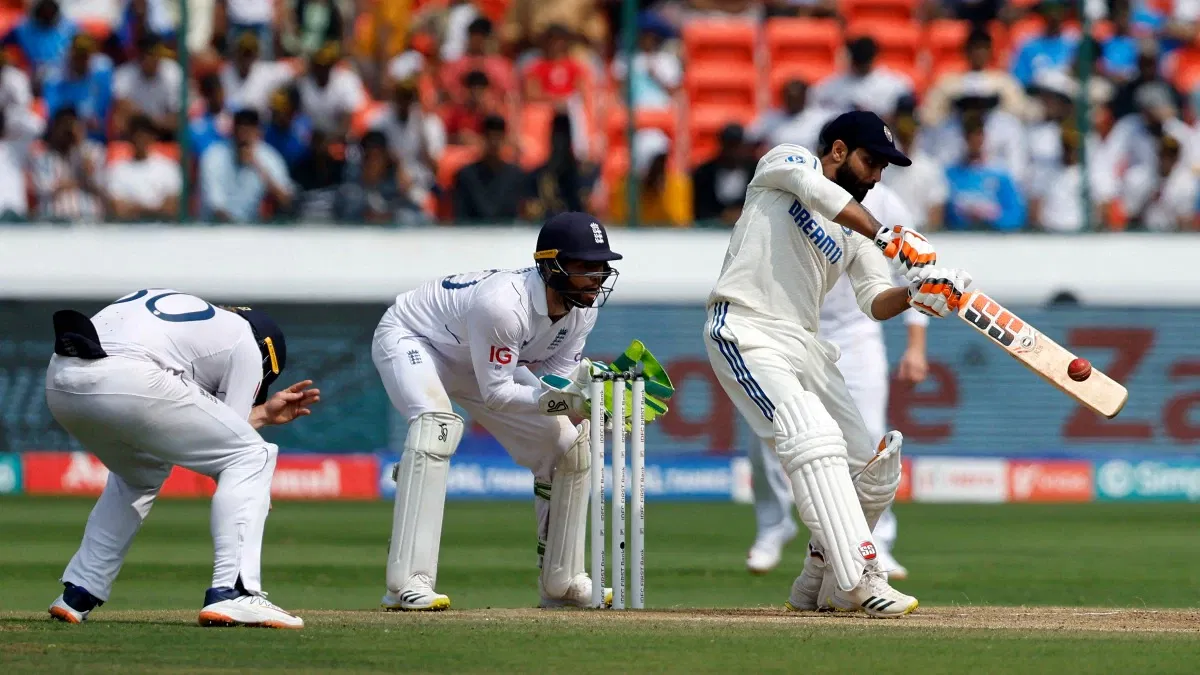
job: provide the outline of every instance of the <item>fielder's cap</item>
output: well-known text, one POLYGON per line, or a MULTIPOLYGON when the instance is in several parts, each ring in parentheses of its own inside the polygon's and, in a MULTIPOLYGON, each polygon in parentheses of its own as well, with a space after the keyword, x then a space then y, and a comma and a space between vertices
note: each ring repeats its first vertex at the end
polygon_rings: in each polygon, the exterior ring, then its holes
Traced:
POLYGON ((566 259, 593 262, 608 262, 622 259, 622 255, 611 250, 607 231, 595 216, 580 212, 564 212, 551 217, 541 228, 537 241, 537 249, 534 256, 535 260, 552 259, 566 259))
POLYGON ((822 130, 820 137, 820 147, 827 147, 837 140, 841 140, 852 149, 863 148, 870 152, 886 159, 889 163, 900 166, 911 166, 911 160, 895 146, 892 132, 878 115, 869 111, 851 111, 842 114, 830 121, 822 130))
POLYGON ((270 316, 261 310, 245 307, 230 308, 249 323, 263 358, 263 378, 255 404, 260 405, 266 400, 268 388, 278 377, 286 365, 287 350, 283 332, 270 316))

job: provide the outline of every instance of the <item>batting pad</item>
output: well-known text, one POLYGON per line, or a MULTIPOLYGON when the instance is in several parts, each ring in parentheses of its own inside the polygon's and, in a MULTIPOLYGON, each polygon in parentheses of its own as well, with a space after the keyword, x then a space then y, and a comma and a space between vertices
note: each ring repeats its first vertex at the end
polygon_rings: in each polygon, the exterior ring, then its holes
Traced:
MULTIPOLYGON (((543 587, 549 597, 560 598, 566 594, 574 577, 585 570, 585 543, 589 494, 589 473, 591 465, 590 421, 585 419, 577 426, 578 436, 572 445, 559 459, 555 467, 549 503, 549 524, 541 571, 543 587)), ((603 583, 602 579, 594 583, 603 583)))
POLYGON ((817 396, 809 392, 803 392, 777 406, 774 422, 776 452, 791 481, 798 510, 803 521, 819 544, 823 546, 827 565, 833 570, 838 587, 844 591, 851 590, 858 585, 867 562, 875 558, 875 548, 849 472, 846 442, 839 427, 823 406, 817 396))
POLYGON ((889 431, 883 438, 875 455, 854 480, 860 504, 869 527, 873 530, 882 514, 893 502, 900 484, 902 468, 901 460, 902 434, 898 431, 889 431))
POLYGON ((464 429, 464 420, 455 413, 429 412, 417 416, 409 427, 402 458, 392 473, 397 483, 387 570, 387 588, 397 594, 414 574, 424 574, 430 577, 431 585, 435 585, 450 458, 456 450, 464 429))

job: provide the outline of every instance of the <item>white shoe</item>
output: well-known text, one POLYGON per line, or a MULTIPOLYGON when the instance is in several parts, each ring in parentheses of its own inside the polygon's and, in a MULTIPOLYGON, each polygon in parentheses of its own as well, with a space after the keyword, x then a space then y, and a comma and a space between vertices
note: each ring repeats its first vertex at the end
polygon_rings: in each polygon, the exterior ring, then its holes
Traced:
POLYGON ((398 593, 386 592, 381 601, 381 606, 387 611, 440 611, 450 608, 450 600, 448 596, 436 593, 432 587, 429 576, 422 574, 417 574, 412 576, 402 589, 398 593))
POLYGON ((806 558, 804 567, 800 576, 796 577, 792 585, 788 601, 784 604, 789 611, 817 611, 819 605, 818 600, 825 573, 824 562, 810 551, 806 558))
POLYGON ((917 599, 895 590, 888 583, 877 562, 873 561, 866 568, 858 585, 848 593, 837 588, 833 575, 827 575, 821 589, 822 607, 833 611, 844 612, 852 612, 865 611, 867 615, 876 618, 896 618, 913 612, 918 606, 917 599))
POLYGON ((83 623, 86 619, 91 610, 80 611, 73 608, 65 602, 64 598, 61 594, 52 604, 49 608, 49 613, 53 618, 66 623, 77 624, 83 623))
POLYGON ((205 606, 199 614, 199 625, 207 627, 224 626, 244 626, 286 629, 301 629, 305 625, 303 620, 275 605, 260 595, 243 595, 238 597, 219 601, 205 606))
MULTIPOLYGON (((540 597, 539 608, 575 607, 584 608, 592 608, 592 581, 586 573, 580 573, 573 578, 566 593, 560 598, 552 598, 548 596, 544 588, 540 577, 538 582, 540 597)), ((604 588, 604 608, 611 608, 613 599, 613 590, 609 588, 604 588)))
POLYGON ((907 570, 895 559, 887 547, 876 543, 877 553, 877 557, 880 569, 887 574, 888 581, 899 580, 905 580, 908 576, 907 570))
POLYGON ((751 574, 761 575, 769 572, 778 566, 781 560, 784 548, 798 535, 799 529, 795 522, 787 521, 783 524, 761 533, 757 538, 747 554, 746 567, 751 574))

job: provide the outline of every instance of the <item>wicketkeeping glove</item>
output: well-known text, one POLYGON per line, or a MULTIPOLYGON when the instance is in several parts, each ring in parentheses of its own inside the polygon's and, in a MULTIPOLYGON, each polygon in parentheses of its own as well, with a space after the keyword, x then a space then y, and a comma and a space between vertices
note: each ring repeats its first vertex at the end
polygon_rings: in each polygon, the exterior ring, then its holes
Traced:
POLYGON ((958 309, 958 303, 972 280, 970 274, 963 270, 932 267, 925 267, 918 269, 908 287, 909 305, 921 313, 936 317, 944 317, 958 309))
POLYGON ((914 278, 915 271, 923 267, 935 265, 937 261, 936 251, 931 243, 922 235, 914 230, 901 226, 885 227, 879 230, 874 239, 876 246, 881 249, 895 270, 911 282, 914 278))
MULTIPOLYGON (((650 423, 665 414, 668 409, 665 402, 674 394, 674 388, 664 368, 640 341, 635 340, 611 365, 584 358, 569 377, 554 375, 543 376, 541 380, 546 389, 540 399, 543 414, 552 415, 572 414, 585 417, 591 414, 589 390, 593 376, 607 372, 619 373, 633 370, 639 365, 645 378, 646 394, 643 412, 644 422, 650 423)), ((605 419, 610 427, 613 395, 613 382, 607 380, 604 384, 605 419)), ((628 431, 632 428, 632 389, 627 385, 624 396, 625 427, 628 431)))

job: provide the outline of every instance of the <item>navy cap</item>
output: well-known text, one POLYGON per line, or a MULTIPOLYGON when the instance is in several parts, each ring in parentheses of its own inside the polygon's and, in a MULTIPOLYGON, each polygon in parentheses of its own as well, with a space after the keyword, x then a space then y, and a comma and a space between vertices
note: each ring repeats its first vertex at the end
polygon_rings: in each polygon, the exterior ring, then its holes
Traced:
POLYGON ((820 135, 820 148, 829 148, 835 140, 842 140, 851 150, 861 148, 886 159, 889 163, 900 166, 911 166, 911 160, 895 146, 892 132, 878 115, 869 111, 850 111, 836 117, 823 128, 820 135))
POLYGON ((269 386, 276 380, 286 365, 287 352, 285 339, 282 330, 266 312, 248 307, 236 307, 232 310, 249 323, 263 359, 263 378, 255 404, 260 405, 265 402, 269 386))
POLYGON ((595 262, 608 262, 622 259, 621 255, 611 250, 607 231, 595 216, 580 212, 564 212, 551 217, 541 228, 534 257, 538 260, 555 258, 595 262))

